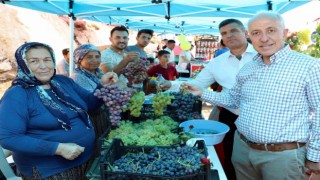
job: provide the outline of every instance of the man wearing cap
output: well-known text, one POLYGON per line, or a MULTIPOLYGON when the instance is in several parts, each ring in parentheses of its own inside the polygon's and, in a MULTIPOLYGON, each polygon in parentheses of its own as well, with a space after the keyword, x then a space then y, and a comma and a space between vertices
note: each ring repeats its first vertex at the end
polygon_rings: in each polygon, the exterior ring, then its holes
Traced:
POLYGON ((66 75, 64 76, 69 76, 69 61, 70 59, 69 48, 66 48, 62 50, 62 53, 64 58, 62 60, 58 61, 56 66, 57 74, 66 75))

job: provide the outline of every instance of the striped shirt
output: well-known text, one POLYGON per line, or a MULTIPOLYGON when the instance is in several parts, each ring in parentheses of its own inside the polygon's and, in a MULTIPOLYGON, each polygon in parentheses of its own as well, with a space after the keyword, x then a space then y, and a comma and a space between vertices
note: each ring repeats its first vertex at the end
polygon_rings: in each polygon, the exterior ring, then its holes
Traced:
POLYGON ((260 54, 256 55, 253 61, 248 63, 242 68, 237 76, 237 81, 234 87, 228 92, 218 93, 205 90, 202 95, 202 99, 215 104, 232 108, 240 107, 240 115, 235 123, 239 132, 243 134, 248 140, 258 143, 272 143, 295 142, 309 142, 307 156, 308 159, 315 162, 320 162, 320 65, 320 61, 308 56, 292 51, 288 45, 270 57, 271 64, 264 64, 260 54), (310 118, 311 111, 314 115, 310 118))

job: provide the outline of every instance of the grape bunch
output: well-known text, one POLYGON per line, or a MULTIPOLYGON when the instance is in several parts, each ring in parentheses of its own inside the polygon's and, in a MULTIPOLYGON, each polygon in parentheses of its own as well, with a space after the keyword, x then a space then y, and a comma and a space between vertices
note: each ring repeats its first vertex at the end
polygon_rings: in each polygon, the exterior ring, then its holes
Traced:
POLYGON ((130 99, 128 103, 128 107, 125 109, 124 109, 125 111, 128 110, 130 111, 130 115, 134 116, 135 117, 139 117, 141 114, 141 110, 145 101, 145 93, 142 91, 135 93, 130 99))
POLYGON ((170 106, 175 108, 175 111, 178 116, 178 120, 199 119, 203 119, 201 115, 197 112, 193 112, 193 108, 194 104, 199 98, 190 93, 176 92, 172 92, 171 95, 175 97, 174 98, 170 106))
POLYGON ((98 89, 94 92, 94 95, 103 100, 105 105, 108 107, 109 111, 109 116, 111 123, 112 126, 120 126, 121 115, 120 117, 120 115, 123 109, 127 108, 127 103, 129 100, 131 96, 130 92, 120 90, 118 86, 114 85, 104 85, 102 88, 98 89))
MULTIPOLYGON (((139 174, 160 176, 163 177, 177 177, 195 175, 195 176, 199 174, 199 172, 203 170, 201 161, 205 156, 203 152, 203 149, 199 149, 195 147, 184 146, 180 147, 166 148, 156 147, 149 151, 144 150, 144 152, 129 152, 121 157, 112 164, 111 168, 113 171, 139 174)), ((115 178, 120 178, 118 177, 112 177, 115 178)))
POLYGON ((174 97, 169 94, 161 93, 162 92, 158 93, 153 97, 152 102, 152 106, 154 110, 155 115, 160 116, 164 114, 164 107, 165 107, 170 104, 171 104, 171 99, 174 97))
POLYGON ((185 133, 179 129, 178 130, 179 123, 175 121, 171 118, 167 116, 162 116, 156 119, 149 119, 140 123, 134 123, 131 121, 121 121, 121 125, 118 129, 111 130, 104 142, 104 145, 110 145, 114 139, 121 139, 126 146, 133 146, 131 145, 138 146, 167 146, 177 144, 180 142, 180 135, 183 136, 181 140, 185 142, 192 137, 195 136, 189 133, 185 133))
POLYGON ((140 57, 140 60, 129 63, 122 71, 122 74, 128 79, 132 82, 138 84, 143 82, 148 77, 146 73, 147 69, 148 70, 150 63, 146 58, 144 58, 140 57))

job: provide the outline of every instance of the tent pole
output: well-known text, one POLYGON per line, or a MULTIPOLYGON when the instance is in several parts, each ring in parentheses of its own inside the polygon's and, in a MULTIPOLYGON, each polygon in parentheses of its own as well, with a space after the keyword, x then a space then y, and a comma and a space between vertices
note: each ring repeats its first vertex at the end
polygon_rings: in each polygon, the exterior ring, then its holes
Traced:
POLYGON ((73 73, 74 67, 74 54, 73 56, 74 48, 74 23, 73 16, 70 16, 69 19, 70 36, 70 48, 69 53, 70 57, 69 64, 69 76, 73 73))

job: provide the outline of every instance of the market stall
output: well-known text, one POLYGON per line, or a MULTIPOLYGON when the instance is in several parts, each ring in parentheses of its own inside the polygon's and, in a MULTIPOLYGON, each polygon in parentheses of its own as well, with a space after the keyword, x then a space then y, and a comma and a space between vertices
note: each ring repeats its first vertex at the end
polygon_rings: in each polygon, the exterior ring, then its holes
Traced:
MULTIPOLYGON (((126 105, 125 111, 121 112, 119 119, 115 124, 113 121, 113 127, 103 134, 98 141, 100 153, 96 158, 87 176, 93 179, 137 179, 142 178, 161 179, 165 178, 172 179, 227 179, 213 145, 199 135, 208 135, 221 134, 218 130, 214 132, 204 132, 208 130, 201 128, 197 122, 207 122, 218 123, 220 122, 204 120, 201 114, 202 103, 199 98, 187 92, 180 92, 178 86, 184 81, 179 79, 175 81, 177 84, 176 89, 172 89, 166 92, 161 92, 157 87, 155 94, 145 95, 145 92, 140 91, 132 95, 126 104, 122 102, 121 106, 126 105), (184 126, 183 124, 190 121, 194 121, 192 125, 184 126), (124 162, 127 166, 121 166, 124 162), (171 164, 163 167, 163 164, 171 164), (130 155, 133 159, 128 159, 130 155), (201 133, 194 130, 202 131, 201 133), (188 150, 183 151, 186 147, 188 150), (114 144, 117 140, 117 145, 114 144), (146 159, 143 159, 144 155, 146 159)), ((99 92, 99 96, 104 97, 103 92, 107 94, 109 90, 116 90, 110 87, 109 89, 99 92)), ((157 86, 159 82, 153 78, 148 80, 157 86)), ((107 106, 114 108, 110 105, 109 101, 105 101, 107 106)), ((220 143, 223 138, 215 143, 220 143)), ((115 114, 109 117, 114 118, 115 114)), ((230 129, 225 125, 227 128, 226 132, 230 129)), ((217 126, 209 126, 215 128, 217 126)))

